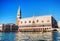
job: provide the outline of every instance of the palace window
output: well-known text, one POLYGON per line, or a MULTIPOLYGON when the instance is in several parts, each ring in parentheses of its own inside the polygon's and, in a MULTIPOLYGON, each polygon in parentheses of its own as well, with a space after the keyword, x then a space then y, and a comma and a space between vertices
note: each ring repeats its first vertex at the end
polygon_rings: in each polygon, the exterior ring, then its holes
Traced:
POLYGON ((44 22, 43 20, 42 22, 44 22))
POLYGON ((25 23, 27 23, 26 20, 25 23))
POLYGON ((35 23, 35 21, 32 22, 35 23))
POLYGON ((31 21, 28 22, 31 23, 31 21))
POLYGON ((38 20, 37 21, 38 23, 38 20))
POLYGON ((50 20, 46 21, 49 22, 49 21, 50 20))

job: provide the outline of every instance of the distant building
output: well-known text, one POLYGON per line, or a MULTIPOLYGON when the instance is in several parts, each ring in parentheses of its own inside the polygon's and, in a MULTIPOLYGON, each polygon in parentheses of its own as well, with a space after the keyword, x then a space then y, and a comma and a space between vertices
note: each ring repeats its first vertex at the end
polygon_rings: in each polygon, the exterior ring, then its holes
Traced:
POLYGON ((18 26, 14 24, 3 24, 3 29, 2 27, 3 31, 18 31, 18 26))
POLYGON ((22 31, 44 31, 51 30, 53 28, 57 28, 57 21, 53 18, 55 17, 50 16, 52 15, 40 16, 36 16, 38 17, 34 16, 29 18, 23 18, 22 20, 21 15, 21 11, 19 7, 18 11, 17 15, 18 13, 17 18, 17 25, 19 26, 19 30, 22 31))
POLYGON ((0 24, 0 31, 2 31, 2 24, 0 24))

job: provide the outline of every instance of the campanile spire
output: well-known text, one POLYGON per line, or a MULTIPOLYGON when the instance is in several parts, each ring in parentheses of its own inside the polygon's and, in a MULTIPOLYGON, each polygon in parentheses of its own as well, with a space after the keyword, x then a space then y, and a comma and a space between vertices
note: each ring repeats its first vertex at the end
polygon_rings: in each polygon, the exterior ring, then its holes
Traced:
POLYGON ((19 6, 17 14, 17 20, 16 25, 20 26, 19 25, 21 17, 21 11, 20 6, 19 6))
POLYGON ((21 11, 20 6, 19 6, 17 14, 17 18, 21 18, 21 11))

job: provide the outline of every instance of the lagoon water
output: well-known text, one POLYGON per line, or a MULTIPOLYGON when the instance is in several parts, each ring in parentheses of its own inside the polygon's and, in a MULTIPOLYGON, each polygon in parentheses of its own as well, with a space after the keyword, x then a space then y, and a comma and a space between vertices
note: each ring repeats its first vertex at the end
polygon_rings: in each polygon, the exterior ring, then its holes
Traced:
POLYGON ((60 32, 56 31, 51 31, 53 32, 0 32, 0 41, 60 41, 60 32))

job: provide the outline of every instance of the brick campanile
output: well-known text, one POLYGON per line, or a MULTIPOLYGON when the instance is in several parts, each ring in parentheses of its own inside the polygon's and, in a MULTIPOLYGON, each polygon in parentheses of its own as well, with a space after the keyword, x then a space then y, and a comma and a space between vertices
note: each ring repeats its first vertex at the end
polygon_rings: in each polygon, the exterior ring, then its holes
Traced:
POLYGON ((20 22, 21 16, 21 10, 19 6, 17 14, 17 19, 16 24, 18 27, 20 22))

